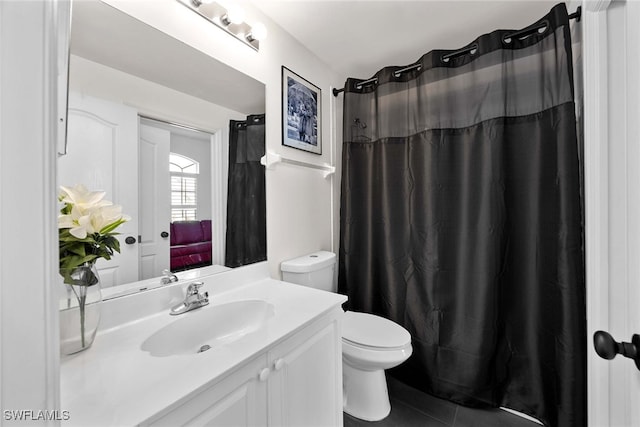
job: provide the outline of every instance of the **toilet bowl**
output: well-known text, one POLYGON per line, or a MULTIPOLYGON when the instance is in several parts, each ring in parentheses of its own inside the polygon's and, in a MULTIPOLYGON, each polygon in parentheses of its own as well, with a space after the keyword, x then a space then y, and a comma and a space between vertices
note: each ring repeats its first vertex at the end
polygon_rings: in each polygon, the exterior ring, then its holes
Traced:
POLYGON ((404 328, 390 320, 371 314, 347 311, 343 320, 343 337, 342 342, 343 364, 343 408, 344 412, 354 417, 368 421, 376 421, 384 419, 391 411, 385 375, 385 370, 396 366, 404 362, 412 353, 411 338, 409 333, 404 328))
MULTIPOLYGON (((401 326, 388 319, 371 314, 348 311, 344 314, 342 346, 343 362, 343 411, 352 416, 368 421, 377 421, 386 417, 391 412, 385 375, 385 370, 401 364, 412 354, 411 337, 408 331, 401 326)), ((335 272, 335 254, 325 251, 321 251, 280 263, 284 281, 336 293, 335 272)))

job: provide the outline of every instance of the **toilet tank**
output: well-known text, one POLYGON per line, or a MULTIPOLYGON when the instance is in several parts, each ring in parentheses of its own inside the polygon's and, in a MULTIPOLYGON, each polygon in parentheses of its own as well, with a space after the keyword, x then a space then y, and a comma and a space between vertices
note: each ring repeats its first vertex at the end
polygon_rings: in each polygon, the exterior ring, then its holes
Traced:
POLYGON ((335 270, 336 256, 333 252, 320 251, 280 263, 284 281, 293 283, 331 292, 336 292, 335 270))

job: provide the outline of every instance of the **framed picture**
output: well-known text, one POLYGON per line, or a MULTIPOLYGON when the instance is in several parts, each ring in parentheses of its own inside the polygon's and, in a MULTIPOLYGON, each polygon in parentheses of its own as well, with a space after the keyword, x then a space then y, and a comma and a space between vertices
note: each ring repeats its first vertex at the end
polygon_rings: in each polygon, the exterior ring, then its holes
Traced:
POLYGON ((322 155, 321 120, 321 89, 283 66, 282 71, 282 114, 283 120, 282 145, 322 155))

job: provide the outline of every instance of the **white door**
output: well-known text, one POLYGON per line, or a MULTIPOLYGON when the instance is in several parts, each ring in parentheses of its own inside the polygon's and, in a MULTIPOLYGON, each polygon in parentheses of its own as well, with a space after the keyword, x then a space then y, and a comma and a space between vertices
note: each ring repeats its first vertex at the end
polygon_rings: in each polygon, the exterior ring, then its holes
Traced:
MULTIPOLYGON (((608 35, 609 125, 609 195, 609 322, 607 330, 617 342, 631 342, 633 334, 640 334, 640 228, 640 62, 638 58, 640 54, 640 4, 636 2, 621 2, 613 1, 607 12, 609 24, 608 35)), ((599 369, 608 369, 610 394, 609 426, 640 426, 640 371, 631 359, 618 355, 612 361, 601 359, 599 369)))
POLYGON ((634 334, 640 334, 640 207, 640 78, 640 2, 605 1, 583 2, 585 102, 585 186, 588 358, 588 407, 589 427, 640 427, 640 371, 631 359, 618 355, 611 361, 596 356, 592 336, 599 330, 610 333, 617 342, 631 342, 634 334))
POLYGON ((101 190, 106 192, 106 199, 122 206, 123 212, 133 219, 118 228, 121 252, 108 261, 100 259, 96 264, 100 274, 102 287, 108 287, 138 280, 138 192, 136 183, 138 179, 138 118, 136 110, 123 105, 73 93, 71 93, 69 99, 67 153, 58 159, 58 181, 60 185, 69 186, 81 184, 93 191, 101 190), (134 243, 127 244, 127 240, 134 243))
POLYGON ((170 222, 170 180, 169 167, 170 135, 169 131, 141 123, 139 148, 140 160, 139 180, 140 186, 140 219, 139 223, 140 263, 140 279, 146 279, 161 276, 163 270, 170 268, 169 256, 170 248, 169 228, 170 222))

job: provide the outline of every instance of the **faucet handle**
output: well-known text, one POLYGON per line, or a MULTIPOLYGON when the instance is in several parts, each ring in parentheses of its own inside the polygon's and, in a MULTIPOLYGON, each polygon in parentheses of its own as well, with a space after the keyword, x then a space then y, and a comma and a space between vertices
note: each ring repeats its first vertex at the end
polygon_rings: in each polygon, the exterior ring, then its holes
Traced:
POLYGON ((170 270, 166 269, 162 270, 163 276, 160 281, 161 284, 167 284, 171 283, 176 282, 179 280, 176 275, 171 272, 170 270))
POLYGON ((197 282, 193 282, 188 286, 187 291, 187 295, 196 295, 199 293, 199 289, 204 285, 204 283, 199 281, 197 282))

